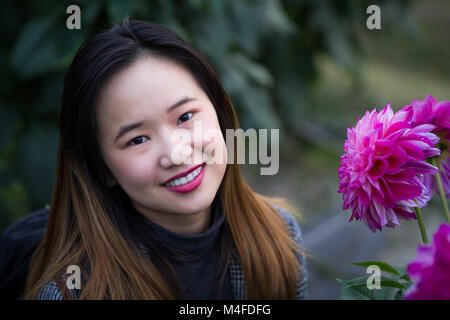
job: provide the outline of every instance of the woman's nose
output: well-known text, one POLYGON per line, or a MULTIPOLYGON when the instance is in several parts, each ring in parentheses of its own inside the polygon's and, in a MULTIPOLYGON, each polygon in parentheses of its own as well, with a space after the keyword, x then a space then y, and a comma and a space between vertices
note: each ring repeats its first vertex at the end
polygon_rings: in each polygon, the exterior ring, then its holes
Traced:
POLYGON ((161 150, 160 157, 160 165, 165 168, 175 165, 180 165, 184 163, 191 164, 190 160, 192 155, 194 151, 194 147, 193 138, 191 134, 188 130, 182 129, 174 129, 172 130, 168 130, 160 137, 160 141, 159 148, 161 150))

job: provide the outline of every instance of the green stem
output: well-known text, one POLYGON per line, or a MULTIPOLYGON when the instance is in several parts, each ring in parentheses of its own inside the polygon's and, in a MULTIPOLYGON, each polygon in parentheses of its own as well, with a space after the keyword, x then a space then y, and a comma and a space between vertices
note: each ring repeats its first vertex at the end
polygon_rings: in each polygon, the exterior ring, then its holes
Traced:
POLYGON ((426 230, 425 228, 421 210, 418 206, 418 203, 416 199, 414 199, 415 203, 416 203, 417 207, 414 208, 415 211, 418 219, 419 227, 421 232, 422 238, 424 244, 428 244, 428 240, 426 230))
MULTIPOLYGON (((448 204, 446 199, 440 174, 440 169, 436 175, 435 174, 439 191, 440 199, 443 206, 447 222, 450 223, 450 216, 448 204)), ((431 158, 432 165, 438 168, 439 170, 439 165, 436 159, 437 158, 431 158)))

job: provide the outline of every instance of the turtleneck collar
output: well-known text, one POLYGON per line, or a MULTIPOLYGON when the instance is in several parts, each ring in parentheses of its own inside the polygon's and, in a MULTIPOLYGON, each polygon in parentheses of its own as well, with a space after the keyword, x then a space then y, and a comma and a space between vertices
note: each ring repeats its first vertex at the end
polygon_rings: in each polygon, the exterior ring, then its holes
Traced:
POLYGON ((189 235, 176 233, 165 228, 147 219, 145 219, 148 226, 151 227, 161 241, 163 241, 165 245, 176 250, 176 254, 173 250, 167 250, 168 256, 178 262, 184 261, 188 261, 192 262, 201 258, 205 255, 210 253, 218 244, 220 234, 220 230, 224 222, 225 216, 223 209, 217 198, 212 202, 210 222, 209 228, 204 233, 189 235))

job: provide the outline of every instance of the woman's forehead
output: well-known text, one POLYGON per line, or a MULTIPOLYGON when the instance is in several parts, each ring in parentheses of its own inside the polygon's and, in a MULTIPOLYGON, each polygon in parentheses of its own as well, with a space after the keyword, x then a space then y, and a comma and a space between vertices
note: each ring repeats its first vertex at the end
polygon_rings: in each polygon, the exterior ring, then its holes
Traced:
POLYGON ((139 58, 129 66, 116 74, 107 82, 100 93, 97 108, 97 117, 100 129, 104 132, 114 130, 127 123, 144 119, 154 119, 166 114, 166 110, 182 99, 188 97, 190 101, 205 102, 209 101, 206 95, 189 72, 182 66, 168 59, 145 56, 139 58))
POLYGON ((177 64, 167 59, 144 56, 116 74, 105 85, 100 95, 99 104, 101 109, 107 107, 109 112, 123 109, 128 109, 134 106, 138 106, 142 104, 149 105, 156 109, 165 107, 181 96, 187 95, 191 96, 196 95, 201 91, 196 82, 189 72, 177 64))

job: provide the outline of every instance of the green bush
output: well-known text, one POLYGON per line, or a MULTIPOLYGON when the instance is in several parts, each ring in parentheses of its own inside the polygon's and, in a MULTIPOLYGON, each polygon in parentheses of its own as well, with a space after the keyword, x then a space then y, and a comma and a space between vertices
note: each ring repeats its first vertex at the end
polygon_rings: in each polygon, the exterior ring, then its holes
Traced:
MULTIPOLYGON (((55 172, 58 137, 57 119, 64 74, 81 43, 90 36, 119 22, 126 16, 165 24, 199 48, 217 69, 234 104, 242 127, 284 128, 298 139, 308 141, 308 137, 296 130, 301 124, 300 120, 310 111, 310 88, 319 74, 313 58, 318 54, 325 54, 351 72, 356 72, 358 63, 358 43, 355 31, 365 25, 367 1, 257 0, 201 0, 179 1, 172 0, 94 1, 81 0, 77 1, 2 1, 0 63, 0 206, 0 225, 2 229, 19 217, 50 202, 55 172), (66 7, 76 3, 81 9, 81 30, 66 29, 66 7)), ((400 6, 405 2, 397 1, 400 6)))

